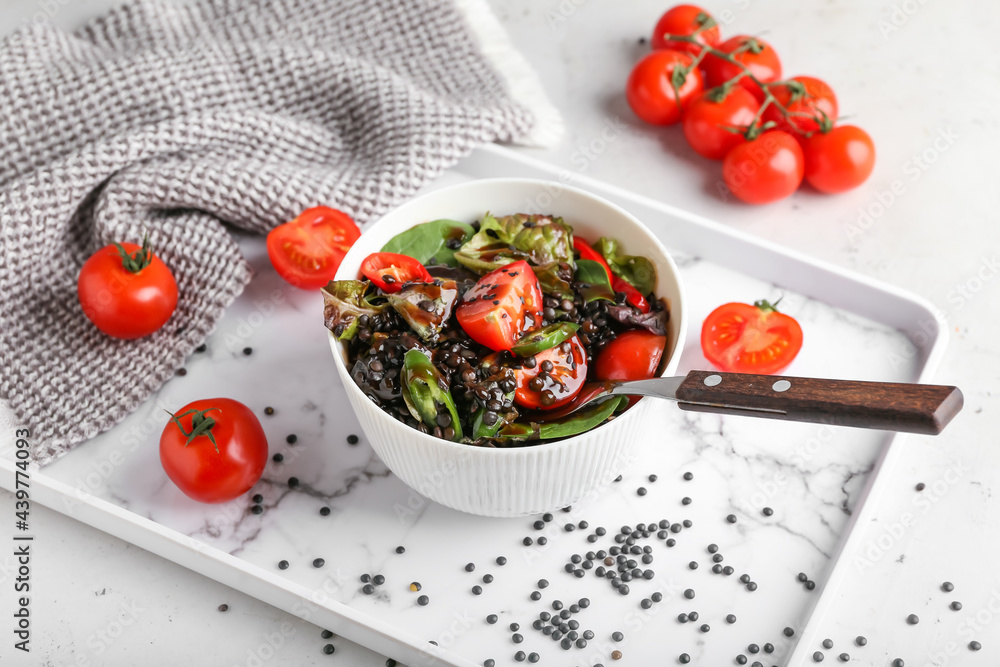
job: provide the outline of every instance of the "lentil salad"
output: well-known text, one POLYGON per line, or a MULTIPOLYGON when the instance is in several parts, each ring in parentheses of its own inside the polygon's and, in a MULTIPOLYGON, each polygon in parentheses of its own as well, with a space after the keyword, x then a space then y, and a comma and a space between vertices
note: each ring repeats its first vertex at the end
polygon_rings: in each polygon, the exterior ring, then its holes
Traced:
POLYGON ((613 238, 601 237, 593 246, 574 234, 571 226, 556 216, 516 214, 497 218, 488 213, 472 224, 445 219, 419 224, 392 238, 380 251, 365 258, 359 279, 330 282, 324 289, 324 323, 346 347, 349 374, 370 400, 404 424, 437 437, 479 446, 502 447, 522 446, 576 435, 608 421, 628 407, 629 398, 616 396, 568 414, 589 388, 604 380, 641 380, 656 375, 667 341, 668 303, 655 297, 656 267, 645 257, 627 255, 613 238))

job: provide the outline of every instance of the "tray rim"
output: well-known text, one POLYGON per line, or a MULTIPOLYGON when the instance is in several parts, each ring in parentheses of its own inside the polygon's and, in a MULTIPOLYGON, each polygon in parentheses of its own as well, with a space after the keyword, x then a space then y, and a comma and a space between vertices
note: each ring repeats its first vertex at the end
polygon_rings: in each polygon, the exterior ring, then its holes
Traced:
MULTIPOLYGON (((771 275, 779 270, 787 280, 789 267, 814 280, 795 291, 842 309, 891 326, 902 332, 917 352, 915 382, 925 382, 940 366, 948 341, 948 329, 937 325, 929 332, 925 322, 941 323, 937 309, 923 296, 727 226, 713 220, 498 145, 484 145, 449 170, 482 178, 510 175, 539 178, 591 191, 623 207, 641 219, 641 208, 669 219, 672 232, 694 238, 705 233, 713 238, 714 247, 699 255, 719 262, 714 253, 723 256, 723 264, 763 280, 777 282, 771 275), (847 286, 862 288, 858 291, 845 290, 843 298, 831 300, 815 296, 816 287, 847 286), (865 303, 866 296, 900 307, 894 312, 865 303), (756 267, 745 258, 753 256, 756 267)), ((443 649, 437 649, 418 637, 401 634, 397 627, 335 600, 317 601, 315 591, 86 492, 75 489, 35 468, 31 477, 33 501, 135 545, 310 622, 321 625, 350 640, 414 666, 445 664, 475 666, 474 662, 443 649), (255 591, 247 591, 242 585, 250 578, 259 582, 255 591)), ((867 524, 888 484, 889 474, 901 456, 900 434, 888 434, 856 505, 832 553, 828 576, 805 613, 800 638, 785 664, 805 664, 808 653, 808 642, 803 641, 832 607, 839 583, 849 574, 849 562, 841 556, 860 541, 862 532, 854 527, 867 524)), ((15 461, 0 457, 0 487, 14 492, 15 461)))

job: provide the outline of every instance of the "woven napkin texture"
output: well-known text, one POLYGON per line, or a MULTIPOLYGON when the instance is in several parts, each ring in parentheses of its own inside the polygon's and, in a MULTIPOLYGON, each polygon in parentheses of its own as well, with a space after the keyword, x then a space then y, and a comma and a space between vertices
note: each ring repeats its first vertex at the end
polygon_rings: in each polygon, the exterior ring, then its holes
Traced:
POLYGON ((34 460, 43 465, 121 420, 162 385, 204 339, 252 275, 226 225, 261 234, 317 203, 339 207, 363 223, 384 213, 483 142, 517 140, 530 134, 538 116, 512 99, 504 78, 486 57, 461 5, 435 0, 203 0, 186 6, 146 0, 128 4, 70 34, 51 26, 27 27, 0 40, 0 391, 22 425, 32 428, 34 460), (81 265, 96 249, 116 241, 139 242, 144 230, 177 279, 180 295, 177 312, 160 332, 136 341, 117 341, 102 334, 86 319, 76 297, 76 281, 81 265))

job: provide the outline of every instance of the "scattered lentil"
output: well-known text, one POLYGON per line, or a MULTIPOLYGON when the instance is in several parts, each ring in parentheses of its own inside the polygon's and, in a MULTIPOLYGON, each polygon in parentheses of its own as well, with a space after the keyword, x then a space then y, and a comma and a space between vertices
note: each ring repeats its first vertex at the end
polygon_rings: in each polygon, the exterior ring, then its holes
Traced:
POLYGON ((417 599, 417 603, 422 606, 426 606, 429 602, 429 599, 427 595, 422 595, 417 599))
POLYGON ((732 624, 736 622, 737 618, 734 614, 728 614, 725 619, 727 623, 732 624))
POLYGON ((855 644, 860 647, 866 646, 867 642, 867 641, 866 637, 862 636, 858 636, 855 640, 855 644))
POLYGON ((982 646, 980 642, 976 641, 971 641, 968 646, 969 649, 973 651, 977 651, 981 650, 982 646))
POLYGON ((286 443, 290 445, 294 445, 297 441, 297 435, 293 434, 289 434, 286 438, 286 443))
POLYGON ((620 660, 622 657, 622 652, 619 650, 616 650, 612 651, 611 656, 613 660, 620 660))
POLYGON ((822 646, 827 649, 831 649, 833 647, 834 643, 832 639, 827 638, 822 641, 822 646))
POLYGON ((245 347, 242 351, 244 355, 248 356, 252 354, 253 350, 252 347, 245 347))
POLYGON ((926 488, 925 484, 921 482, 916 485, 915 488, 918 492, 922 491, 926 488))
POLYGON ((288 480, 287 484, 289 488, 295 488, 299 486, 299 480, 297 477, 291 476, 288 480))
POLYGON ((334 645, 330 644, 326 644, 323 649, 323 652, 328 655, 334 654, 335 650, 335 649, 334 645))
POLYGON ((362 588, 362 592, 367 595, 369 595, 373 594, 375 589, 373 585, 369 583, 365 584, 362 588))
POLYGON ((229 611, 228 610, 228 604, 223 603, 218 606, 218 611, 223 612, 229 611))
POLYGON ((321 633, 321 637, 325 639, 328 639, 334 636, 333 632, 326 629, 324 629, 321 633))
POLYGON ((953 601, 950 605, 950 608, 955 611, 958 611, 962 609, 962 603, 957 601, 953 601))
POLYGON ((280 560, 278 564, 278 568, 282 570, 284 570, 288 568, 290 563, 286 560, 280 560))
POLYGON ((726 516, 726 521, 732 524, 736 523, 737 519, 735 515, 734 514, 730 514, 726 516))
POLYGON ((478 585, 476 585, 472 587, 471 592, 475 595, 480 595, 482 592, 482 587, 478 585))
POLYGON ((839 655, 839 660, 842 662, 849 662, 850 660, 850 656, 848 653, 844 652, 839 655))
POLYGON ((346 439, 347 443, 351 445, 355 445, 359 443, 359 438, 358 436, 354 434, 349 434, 346 439))
POLYGON ((774 512, 772 508, 768 507, 764 507, 762 510, 763 515, 768 517, 772 516, 774 512))
POLYGON ((405 547, 401 545, 396 547, 395 551, 397 554, 401 554, 405 553, 405 547))
POLYGON ((258 515, 262 513, 264 508, 260 505, 255 504, 251 507, 251 511, 253 514, 258 515))
POLYGON ((823 661, 825 657, 823 653, 821 651, 817 651, 813 653, 812 657, 813 661, 818 663, 823 661))
POLYGON ((904 667, 905 665, 904 660, 900 658, 895 658, 892 662, 892 667, 904 667))
POLYGON ((409 586, 409 590, 413 592, 418 592, 422 589, 422 585, 418 582, 414 581, 409 586))
POLYGON ((326 561, 322 558, 315 558, 312 564, 316 568, 320 568, 324 566, 326 561))
POLYGON ((323 506, 319 511, 320 516, 327 516, 331 513, 331 509, 328 507, 323 506))
POLYGON ((507 562, 507 558, 503 556, 500 556, 496 558, 496 564, 500 566, 504 566, 507 562))
POLYGON ((906 619, 907 623, 911 625, 915 625, 919 623, 919 617, 915 614, 909 614, 906 619))
POLYGON ((637 495, 641 496, 645 496, 647 492, 646 488, 644 487, 639 487, 637 490, 637 495))
POLYGON ((658 477, 654 474, 650 474, 648 477, 648 481, 652 483, 657 481, 658 477))
POLYGON ((785 627, 783 630, 783 634, 787 637, 791 637, 794 636, 795 632, 791 627, 785 627))
POLYGON ((688 664, 691 660, 690 656, 686 653, 681 653, 678 657, 678 661, 682 664, 688 664))
POLYGON ((274 414, 275 410, 272 406, 268 406, 264 408, 264 414, 270 416, 274 414))
POLYGON ((382 575, 375 575, 372 580, 375 585, 380 585, 384 584, 386 578, 382 575))

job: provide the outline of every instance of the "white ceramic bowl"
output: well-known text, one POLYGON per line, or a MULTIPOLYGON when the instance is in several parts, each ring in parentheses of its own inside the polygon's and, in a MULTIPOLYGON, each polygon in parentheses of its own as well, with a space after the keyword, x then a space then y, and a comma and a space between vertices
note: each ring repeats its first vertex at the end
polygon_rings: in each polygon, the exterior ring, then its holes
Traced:
MULTIPOLYGON (((646 419, 655 399, 644 398, 619 417, 585 433, 559 441, 509 449, 477 447, 446 441, 420 432, 401 423, 373 404, 350 377, 344 345, 329 335, 337 370, 367 439, 384 463, 406 484, 428 498, 454 509, 485 516, 510 517, 554 510, 600 494, 634 460, 646 419)), ((506 178, 474 181, 430 192, 400 206, 369 227, 346 255, 336 279, 357 279, 363 258, 379 250, 393 236, 417 224, 441 218, 472 222, 489 212, 497 216, 519 213, 544 213, 560 216, 581 236, 591 241, 605 235, 618 240, 625 253, 646 256, 658 267, 657 296, 665 297, 670 307, 666 375, 674 375, 684 342, 685 306, 677 268, 661 243, 635 218, 617 206, 591 194, 553 182, 506 178)))

